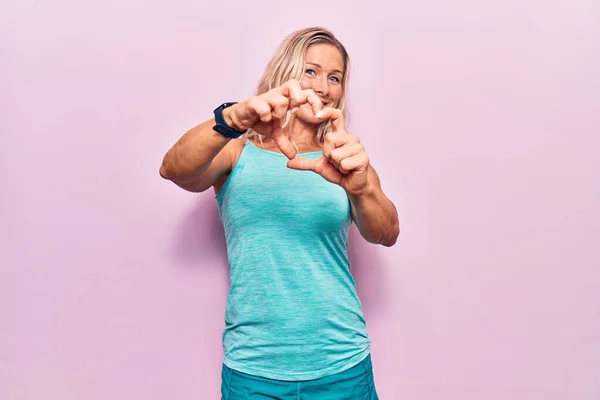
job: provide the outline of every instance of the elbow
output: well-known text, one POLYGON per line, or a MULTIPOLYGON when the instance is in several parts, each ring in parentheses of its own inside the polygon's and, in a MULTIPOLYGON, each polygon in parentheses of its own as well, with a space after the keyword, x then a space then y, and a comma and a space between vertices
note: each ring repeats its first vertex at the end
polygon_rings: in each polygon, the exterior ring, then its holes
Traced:
POLYGON ((396 222, 391 222, 389 226, 384 227, 380 227, 374 230, 364 229, 361 225, 357 224, 360 233, 363 238, 368 242, 373 244, 380 245, 387 247, 391 247, 396 244, 400 232, 400 228, 398 220, 394 221, 396 222))
POLYGON ((391 229, 389 233, 380 243, 380 244, 386 247, 391 247, 396 244, 399 237, 400 231, 400 229, 399 224, 396 224, 392 230, 391 229))
POLYGON ((173 180, 174 176, 174 175, 171 168, 169 168, 169 162, 167 156, 165 156, 159 169, 159 175, 163 178, 167 180, 173 180))
POLYGON ((163 178, 166 179, 170 179, 169 171, 163 163, 160 167, 159 171, 159 175, 163 178))

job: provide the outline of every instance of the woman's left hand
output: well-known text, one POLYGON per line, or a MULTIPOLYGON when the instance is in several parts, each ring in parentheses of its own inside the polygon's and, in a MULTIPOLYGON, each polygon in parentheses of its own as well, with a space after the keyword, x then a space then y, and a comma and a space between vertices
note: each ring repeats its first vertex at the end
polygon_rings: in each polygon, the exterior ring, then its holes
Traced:
POLYGON ((358 195, 368 187, 369 158, 364 148, 357 137, 349 134, 345 128, 343 114, 340 110, 326 106, 316 116, 323 120, 330 118, 333 130, 326 134, 323 146, 323 156, 317 159, 312 159, 296 157, 288 161, 287 166, 292 169, 303 170, 309 170, 319 174, 328 181, 340 185, 348 194, 358 195))

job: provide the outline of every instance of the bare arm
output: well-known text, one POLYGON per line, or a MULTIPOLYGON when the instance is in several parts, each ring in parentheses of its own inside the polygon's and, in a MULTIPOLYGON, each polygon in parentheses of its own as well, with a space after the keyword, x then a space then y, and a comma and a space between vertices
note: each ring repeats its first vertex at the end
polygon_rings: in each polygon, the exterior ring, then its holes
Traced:
POLYGON ((191 192, 202 192, 211 187, 220 176, 228 174, 231 170, 236 159, 243 146, 243 139, 229 139, 211 129, 215 123, 213 118, 191 129, 183 135, 171 149, 165 154, 160 170, 160 175, 164 178, 172 181, 180 187, 191 192))
POLYGON ((339 185, 345 190, 351 202, 353 216, 362 237, 369 242, 390 247, 395 244, 399 235, 399 221, 396 209, 393 203, 386 197, 381 188, 379 177, 370 163, 368 155, 357 137, 350 134, 345 130, 343 112, 337 109, 327 107, 317 114, 317 118, 330 118, 333 130, 327 133, 323 146, 323 157, 316 159, 296 158, 287 162, 288 167, 301 170, 311 170, 319 174, 329 181, 339 185))
POLYGON ((398 214, 394 204, 386 197, 381 188, 378 176, 372 166, 368 166, 368 184, 361 192, 354 194, 349 194, 349 198, 351 203, 353 216, 360 233, 368 242, 379 244, 390 247, 396 243, 400 231, 398 214))

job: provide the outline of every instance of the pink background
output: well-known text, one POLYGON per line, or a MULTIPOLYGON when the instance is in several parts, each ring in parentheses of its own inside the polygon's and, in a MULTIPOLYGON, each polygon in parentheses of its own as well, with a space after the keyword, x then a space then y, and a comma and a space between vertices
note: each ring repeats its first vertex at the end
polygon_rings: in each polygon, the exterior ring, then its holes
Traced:
POLYGON ((382 399, 439 400, 591 400, 600 398, 600 162, 600 8, 597 1, 416 1, 320 2, 246 1, 209 2, 82 1, 12 1, 0 5, 0 202, 0 399, 88 400, 213 399, 219 398, 222 327, 228 281, 223 234, 212 193, 190 194, 159 178, 158 169, 165 151, 190 127, 208 118, 217 104, 250 96, 267 61, 285 35, 298 28, 321 24, 335 31, 355 60, 350 89, 350 130, 363 140, 388 194, 398 206, 402 227, 400 242, 391 249, 366 244, 353 230, 351 256, 373 343, 375 378, 382 399))

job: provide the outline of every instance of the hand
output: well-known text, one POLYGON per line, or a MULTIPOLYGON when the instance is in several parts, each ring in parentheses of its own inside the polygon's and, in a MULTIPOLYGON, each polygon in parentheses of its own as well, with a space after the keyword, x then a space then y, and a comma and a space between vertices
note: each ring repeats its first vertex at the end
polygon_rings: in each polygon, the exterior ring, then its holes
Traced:
POLYGON ((284 155, 291 159, 295 157, 296 151, 294 146, 282 130, 282 123, 289 109, 294 112, 302 105, 306 103, 310 104, 314 113, 318 113, 323 106, 322 102, 312 89, 303 90, 297 80, 290 80, 282 85, 262 94, 230 107, 224 110, 224 119, 234 128, 240 130, 251 128, 262 135, 272 138, 284 155))
POLYGON ((349 194, 360 194, 367 186, 368 182, 369 158, 364 148, 357 137, 349 134, 345 128, 343 114, 340 110, 328 106, 315 115, 322 120, 330 118, 333 130, 326 134, 323 146, 323 156, 318 159, 311 159, 298 157, 288 161, 287 167, 299 170, 309 170, 319 174, 328 181, 340 185, 349 194))

